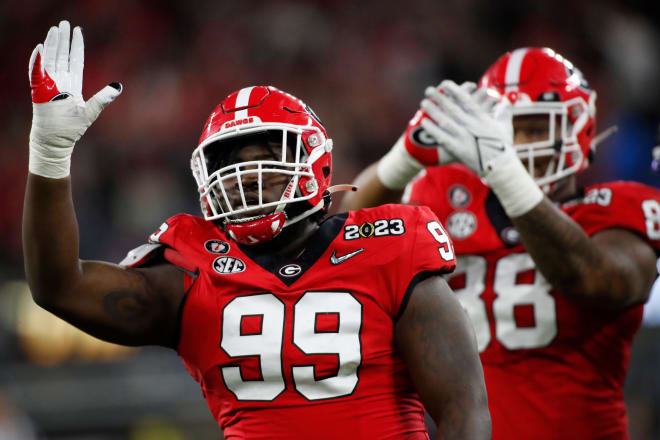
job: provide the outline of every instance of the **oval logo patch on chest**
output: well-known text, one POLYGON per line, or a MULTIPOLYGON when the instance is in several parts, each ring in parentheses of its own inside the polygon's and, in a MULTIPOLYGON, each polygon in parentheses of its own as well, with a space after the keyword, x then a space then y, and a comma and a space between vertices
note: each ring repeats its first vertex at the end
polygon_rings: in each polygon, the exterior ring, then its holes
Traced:
POLYGON ((301 273, 302 269, 298 264, 291 264, 283 266, 279 271, 279 274, 284 277, 293 277, 301 273))
POLYGON ((212 240, 207 240, 204 245, 206 250, 211 253, 216 254, 226 254, 230 251, 230 246, 227 242, 220 240, 214 239, 212 240))
POLYGON ((213 262, 213 267, 214 271, 220 274, 231 274, 243 272, 247 268, 244 262, 237 258, 224 256, 216 258, 213 262))

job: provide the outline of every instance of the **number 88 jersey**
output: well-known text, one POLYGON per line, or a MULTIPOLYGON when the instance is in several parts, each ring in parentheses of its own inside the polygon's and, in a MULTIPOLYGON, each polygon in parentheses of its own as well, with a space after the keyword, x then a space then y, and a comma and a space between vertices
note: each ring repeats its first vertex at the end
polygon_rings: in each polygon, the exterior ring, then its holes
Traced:
MULTIPOLYGON (((537 269, 533 260, 525 251, 515 230, 494 195, 476 175, 461 165, 429 168, 407 188, 404 198, 408 203, 428 205, 445 225, 454 243, 457 256, 457 267, 448 280, 473 322, 485 375, 493 426, 493 439, 627 438, 626 418, 622 392, 632 340, 641 322, 643 306, 634 306, 623 311, 609 311, 575 303, 556 291, 537 269)), ((633 182, 615 182, 588 187, 580 197, 562 205, 561 209, 591 235, 608 228, 623 228, 636 233, 658 252, 660 248, 660 191, 633 182)))
POLYGON ((212 223, 190 215, 179 215, 168 220, 150 239, 177 251, 197 268, 197 273, 186 276, 187 297, 183 306, 178 353, 195 379, 199 382, 210 409, 222 428, 226 439, 394 439, 427 440, 423 408, 409 378, 404 364, 394 345, 395 323, 416 283, 431 275, 447 273, 455 268, 453 249, 447 234, 428 208, 388 205, 334 216, 323 222, 301 255, 295 259, 257 253, 254 248, 237 244, 212 223))

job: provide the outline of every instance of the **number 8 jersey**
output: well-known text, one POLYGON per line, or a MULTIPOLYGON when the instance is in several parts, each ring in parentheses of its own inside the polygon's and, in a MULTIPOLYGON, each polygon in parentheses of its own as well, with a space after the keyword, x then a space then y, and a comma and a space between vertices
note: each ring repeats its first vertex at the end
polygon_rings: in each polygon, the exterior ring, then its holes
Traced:
MULTIPOLYGON (((622 391, 633 337, 641 322, 643 306, 634 306, 622 311, 611 311, 580 305, 566 298, 546 281, 520 243, 518 235, 494 195, 476 175, 460 164, 428 169, 408 186, 404 198, 408 203, 428 205, 446 226, 455 246, 458 266, 448 280, 473 322, 484 369, 493 429, 493 439, 627 439, 627 423, 622 391)), ((585 193, 560 207, 591 236, 604 229, 621 228, 635 232, 658 252, 660 248, 660 191, 633 182, 615 182, 588 187, 585 193)))
POLYGON ((394 343, 395 325, 415 284, 431 275, 448 273, 456 267, 451 242, 429 208, 389 205, 331 217, 323 222, 301 255, 295 259, 257 253, 255 249, 232 242, 215 224, 186 214, 169 219, 150 239, 155 243, 130 255, 125 265, 148 264, 149 255, 154 255, 158 244, 168 260, 189 269, 184 282, 189 291, 183 305, 178 352, 192 375, 200 384, 210 409, 229 439, 428 439, 423 421, 423 409, 394 343))

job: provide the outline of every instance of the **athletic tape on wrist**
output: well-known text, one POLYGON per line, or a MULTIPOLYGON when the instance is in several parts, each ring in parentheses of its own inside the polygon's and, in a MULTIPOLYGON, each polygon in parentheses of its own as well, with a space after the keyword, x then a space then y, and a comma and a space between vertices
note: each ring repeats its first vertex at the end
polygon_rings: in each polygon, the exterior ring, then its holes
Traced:
POLYGON ((402 190, 424 167, 421 163, 414 159, 405 149, 403 137, 400 137, 388 153, 382 157, 377 166, 377 174, 379 179, 384 186, 392 190, 402 190))
POLYGON ((534 208, 540 203, 544 196, 542 191, 529 174, 517 156, 515 150, 511 149, 491 161, 486 165, 487 169, 485 180, 498 198, 508 216, 512 218, 522 216, 534 208))
POLYGON ((71 156, 73 150, 73 146, 68 148, 51 148, 43 146, 31 140, 29 146, 30 146, 29 163, 29 171, 34 174, 49 178, 58 179, 65 178, 70 175, 71 156))

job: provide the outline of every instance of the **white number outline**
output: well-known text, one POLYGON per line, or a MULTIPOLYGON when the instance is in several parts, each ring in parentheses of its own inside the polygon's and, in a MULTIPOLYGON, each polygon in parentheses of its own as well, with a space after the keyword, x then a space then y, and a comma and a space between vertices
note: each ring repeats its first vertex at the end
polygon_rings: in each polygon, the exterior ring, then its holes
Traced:
POLYGON ((645 223, 647 235, 651 240, 660 240, 660 204, 657 200, 653 199, 649 199, 642 202, 642 208, 645 218, 645 223))
POLYGON ((442 245, 438 249, 440 256, 446 261, 452 261, 454 258, 454 252, 452 243, 447 233, 439 222, 434 220, 427 223, 427 229, 438 243, 442 245))
POLYGON ((555 298, 550 294, 552 288, 535 266, 530 256, 525 253, 505 255, 496 262, 494 269, 492 290, 495 296, 489 308, 494 321, 494 336, 491 332, 487 305, 481 297, 487 288, 486 281, 489 276, 487 262, 484 257, 476 255, 460 256, 457 261, 457 270, 447 278, 464 273, 466 278, 464 288, 454 290, 473 323, 478 345, 479 352, 483 352, 491 342, 493 337, 505 348, 510 350, 542 348, 551 344, 558 333, 555 298), (513 318, 514 308, 519 305, 532 305, 534 309, 535 327, 517 327, 513 318), (535 271, 535 280, 532 285, 515 284, 515 275, 531 269, 535 271), (519 301, 520 297, 520 293, 530 301, 519 301), (502 279, 514 281, 510 285, 502 279), (510 262, 514 263, 507 267, 510 262))
POLYGON ((385 236, 389 234, 388 225, 389 227, 388 221, 384 219, 379 219, 374 222, 374 228, 375 226, 374 235, 376 237, 385 236))
POLYGON ((254 380, 244 380, 243 371, 239 363, 232 365, 227 365, 221 368, 221 375, 226 388, 240 401, 273 401, 286 390, 281 358, 282 356, 286 316, 286 310, 285 303, 272 293, 268 292, 241 296, 234 298, 226 304, 222 311, 222 334, 219 347, 229 358, 234 359, 258 356, 260 379, 254 380), (279 361, 279 374, 269 377, 270 383, 264 376, 264 361, 262 353, 247 353, 231 355, 230 351, 237 352, 227 346, 233 342, 232 338, 227 338, 228 334, 234 335, 237 330, 239 336, 238 341, 240 346, 248 343, 245 338, 264 336, 266 338, 271 337, 276 333, 266 331, 266 313, 229 314, 230 308, 247 301, 251 298, 276 299, 281 307, 275 311, 282 314, 279 346, 272 344, 265 344, 266 350, 278 349, 275 356, 271 352, 271 357, 277 357, 279 361), (250 335, 243 335, 241 329, 241 321, 244 316, 262 315, 262 327, 260 334, 250 335), (263 395, 264 391, 272 393, 265 397, 257 398, 259 394, 263 395), (238 326, 231 325, 238 318, 238 326), (265 390, 265 388, 271 388, 276 391, 265 390))
MULTIPOLYGON (((307 291, 294 303, 294 315, 292 327, 291 343, 306 355, 336 355, 338 360, 336 373, 322 376, 317 376, 317 369, 315 364, 291 365, 291 375, 297 392, 310 401, 328 400, 348 396, 354 393, 359 383, 360 376, 359 372, 362 361, 362 341, 363 305, 357 298, 348 291, 307 291), (306 299, 312 297, 308 295, 325 294, 332 296, 331 301, 335 306, 341 300, 337 294, 347 295, 359 305, 359 320, 357 332, 348 335, 357 337, 357 364, 351 373, 350 366, 346 368, 346 363, 342 362, 341 353, 333 352, 314 352, 307 350, 295 341, 297 332, 296 322, 301 322, 295 318, 301 314, 300 308, 306 299), (313 391, 309 390, 311 384, 305 384, 302 376, 309 367, 313 372, 313 378, 315 385, 322 384, 328 384, 332 386, 331 382, 339 380, 347 376, 355 377, 353 385, 350 390, 324 397, 313 398, 309 396, 313 391), (339 376, 342 370, 349 370, 350 374, 339 376)), ((314 327, 314 334, 334 334, 340 336, 342 324, 341 312, 328 312, 337 313, 340 327, 337 332, 317 332, 314 327)), ((315 327, 317 317, 319 313, 328 313, 324 310, 315 312, 315 317, 312 324, 315 327)), ((302 322, 306 323, 311 321, 303 319, 302 322)), ((299 343, 302 338, 298 337, 299 343)))
POLYGON ((161 235, 169 229, 169 226, 167 222, 163 222, 160 226, 158 230, 151 234, 152 235, 148 238, 151 242, 158 243, 161 235))
POLYGON ((403 219, 395 218, 390 220, 390 233, 393 235, 403 235, 405 232, 405 228, 403 219))
MULTIPOLYGON (((363 305, 354 295, 347 291, 305 291, 293 306, 291 344, 307 355, 336 355, 338 360, 337 372, 333 375, 325 375, 319 378, 316 374, 316 363, 291 365, 291 376, 294 388, 298 394, 310 401, 335 399, 353 394, 359 383, 359 373, 363 358, 362 345, 363 305), (342 352, 316 352, 300 339, 329 334, 340 335, 348 325, 348 332, 340 341, 355 337, 357 351, 348 362, 342 362, 342 352), (315 312, 315 317, 311 322, 313 334, 296 333, 296 314, 307 324, 301 304, 319 299, 325 299, 325 307, 315 312), (318 313, 329 313, 338 313, 339 329, 335 332, 317 332, 315 326, 318 313), (350 307, 357 307, 359 318, 357 325, 357 335, 349 328, 356 325, 346 313, 355 313, 350 307), (337 310, 337 304, 350 297, 349 310, 337 310), (340 390, 334 394, 323 393, 326 388, 340 390), (313 372, 312 380, 305 376, 310 367, 313 372), (328 295, 327 299, 317 295, 328 295), (346 383, 351 386, 346 391, 346 383)), ((285 303, 271 292, 240 296, 229 301, 223 309, 222 333, 219 347, 231 359, 236 359, 255 356, 259 358, 259 371, 261 379, 244 380, 240 363, 233 365, 226 365, 220 368, 224 384, 238 401, 273 401, 286 390, 287 386, 283 370, 284 361, 282 357, 287 316, 285 303), (276 299, 281 306, 274 313, 281 313, 281 330, 279 334, 279 345, 272 343, 267 345, 261 352, 235 354, 244 348, 239 345, 247 343, 244 338, 254 336, 266 339, 277 333, 272 331, 266 337, 266 310, 252 310, 248 313, 238 313, 228 316, 232 307, 256 297, 276 299), (255 335, 241 335, 240 323, 244 316, 262 316, 262 332, 255 335), (272 365, 264 366, 263 353, 268 352, 272 361, 273 352, 277 353, 279 374, 273 375, 271 371, 269 382, 264 378, 264 371, 272 370, 272 365), (232 343, 239 344, 231 348, 232 343), (229 342, 226 335, 231 335, 229 342)))

